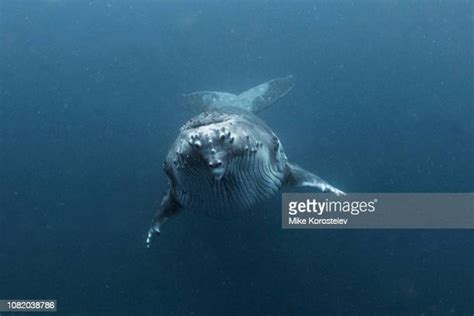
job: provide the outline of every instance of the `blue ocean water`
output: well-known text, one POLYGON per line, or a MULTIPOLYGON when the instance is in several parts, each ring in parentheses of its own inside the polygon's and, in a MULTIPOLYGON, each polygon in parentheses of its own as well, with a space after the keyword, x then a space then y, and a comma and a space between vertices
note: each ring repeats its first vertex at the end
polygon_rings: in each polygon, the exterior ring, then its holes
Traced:
POLYGON ((152 249, 145 249, 146 230, 167 186, 161 164, 180 127, 192 114, 180 106, 180 94, 201 90, 239 92, 276 77, 295 75, 297 85, 286 97, 260 115, 280 137, 289 158, 348 192, 472 192, 474 187, 473 26, 473 1, 146 1, 65 1, 61 0, 21 1, 0 0, 0 298, 57 298, 60 315, 473 315, 474 311, 474 231, 464 230, 355 230, 349 231, 281 230, 280 196, 268 201, 255 217, 222 222, 185 213, 168 223, 152 249))

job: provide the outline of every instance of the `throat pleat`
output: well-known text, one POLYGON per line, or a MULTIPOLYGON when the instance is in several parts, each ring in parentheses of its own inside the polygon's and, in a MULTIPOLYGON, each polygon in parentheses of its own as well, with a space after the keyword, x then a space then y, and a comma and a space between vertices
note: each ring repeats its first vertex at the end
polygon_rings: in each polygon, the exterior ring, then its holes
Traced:
POLYGON ((177 194, 185 209, 213 217, 221 218, 234 217, 249 209, 257 202, 269 197, 280 189, 283 177, 282 173, 273 168, 265 154, 247 152, 237 155, 226 161, 226 171, 221 179, 216 179, 212 174, 207 165, 189 166, 179 170, 179 174, 177 182, 177 194))

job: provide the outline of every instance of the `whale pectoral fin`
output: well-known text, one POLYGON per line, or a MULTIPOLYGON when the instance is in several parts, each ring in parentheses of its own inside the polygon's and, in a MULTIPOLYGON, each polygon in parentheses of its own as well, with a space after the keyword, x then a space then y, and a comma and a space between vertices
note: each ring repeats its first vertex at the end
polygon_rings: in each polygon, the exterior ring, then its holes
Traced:
POLYGON ((182 209, 180 204, 176 200, 172 194, 168 191, 162 200, 161 204, 159 208, 156 212, 153 218, 151 227, 148 232, 146 243, 148 249, 151 245, 152 240, 155 235, 159 235, 161 227, 168 219, 176 215, 182 209))
POLYGON ((284 78, 280 78, 274 79, 259 85, 244 92, 239 95, 238 97, 243 108, 254 113, 260 112, 267 108, 280 98, 286 95, 294 86, 294 77, 290 75, 284 78))
POLYGON ((187 109, 192 111, 201 112, 209 108, 216 108, 234 106, 234 105, 238 99, 238 96, 230 93, 213 91, 200 91, 187 94, 182 94, 184 105, 187 109))
POLYGON ((318 176, 310 172, 303 169, 298 166, 287 163, 287 171, 285 185, 290 186, 305 186, 318 188, 324 192, 331 192, 337 195, 345 195, 345 193, 331 185, 322 179, 318 176))

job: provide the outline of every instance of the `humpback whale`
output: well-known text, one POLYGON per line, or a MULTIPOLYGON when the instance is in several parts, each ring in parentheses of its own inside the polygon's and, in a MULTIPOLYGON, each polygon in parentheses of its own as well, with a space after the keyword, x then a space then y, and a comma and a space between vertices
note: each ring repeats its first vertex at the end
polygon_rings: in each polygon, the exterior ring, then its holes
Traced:
POLYGON ((203 112, 190 120, 181 127, 179 135, 170 149, 164 162, 164 171, 169 181, 169 188, 153 218, 151 227, 148 232, 146 243, 150 247, 153 236, 159 234, 164 223, 184 209, 213 217, 223 217, 236 216, 252 208, 256 203, 272 196, 284 187, 297 186, 305 186, 317 188, 325 192, 332 192, 340 196, 344 193, 316 175, 289 162, 279 139, 271 129, 256 114, 267 108, 277 100, 287 94, 294 87, 294 78, 289 76, 271 80, 248 90, 238 95, 224 92, 202 91, 184 95, 184 101, 187 107, 203 112))

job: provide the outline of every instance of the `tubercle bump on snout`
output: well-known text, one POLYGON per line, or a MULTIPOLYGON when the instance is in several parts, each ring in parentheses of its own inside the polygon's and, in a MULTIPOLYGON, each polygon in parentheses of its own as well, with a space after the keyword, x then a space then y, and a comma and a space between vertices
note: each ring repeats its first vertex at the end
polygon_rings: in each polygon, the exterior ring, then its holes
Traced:
POLYGON ((218 167, 222 166, 222 161, 220 160, 216 160, 218 161, 210 161, 208 164, 208 166, 212 169, 218 168, 218 167))
POLYGON ((216 152, 216 147, 226 144, 233 144, 236 138, 233 134, 229 129, 225 127, 219 128, 214 128, 190 131, 183 135, 184 140, 190 147, 192 149, 205 152, 208 150, 213 154, 217 153, 216 152))

